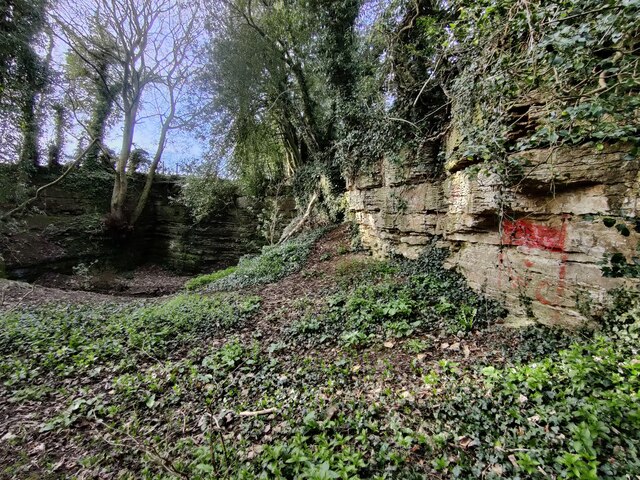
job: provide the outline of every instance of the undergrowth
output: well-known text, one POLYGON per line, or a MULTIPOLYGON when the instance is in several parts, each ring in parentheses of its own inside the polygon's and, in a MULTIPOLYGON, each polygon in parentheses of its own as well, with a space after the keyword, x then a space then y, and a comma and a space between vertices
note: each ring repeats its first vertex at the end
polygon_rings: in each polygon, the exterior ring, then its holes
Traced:
POLYGON ((179 347, 220 330, 224 331, 238 326, 257 310, 260 304, 259 297, 242 297, 235 295, 208 297, 197 295, 180 295, 163 302, 130 306, 107 304, 98 306, 78 305, 51 305, 32 310, 10 312, 0 317, 0 380, 6 385, 22 384, 52 373, 64 377, 89 372, 103 365, 119 362, 132 362, 135 358, 164 357, 179 347))
POLYGON ((356 348, 362 348, 381 338, 407 338, 421 332, 435 332, 443 330, 449 333, 462 335, 475 329, 486 327, 491 321, 504 315, 505 311, 499 304, 473 292, 459 274, 441 267, 447 252, 436 249, 432 249, 417 261, 397 260, 390 262, 385 261, 343 262, 336 267, 336 276, 343 288, 328 299, 326 307, 319 315, 315 312, 304 315, 291 326, 290 332, 295 337, 310 344, 338 340, 343 345, 356 348))
MULTIPOLYGON (((9 477, 50 476, 95 478, 115 474, 123 478, 166 479, 283 479, 562 478, 632 478, 640 473, 640 385, 636 302, 616 292, 617 302, 599 332, 571 332, 537 326, 515 331, 495 324, 503 308, 469 289, 458 274, 441 268, 445 252, 434 249, 417 261, 382 261, 346 255, 337 259, 330 295, 311 290, 327 281, 314 276, 304 297, 279 299, 294 321, 280 324, 270 322, 279 314, 259 315, 260 299, 235 293, 185 294, 154 303, 27 307, 6 313, 0 319, 0 395, 10 412, 0 450, 0 475, 9 477)), ((278 254, 277 264, 295 265, 299 256, 278 254)), ((270 265, 272 261, 257 258, 254 265, 270 265)))
POLYGON ((224 291, 242 288, 255 285, 274 282, 289 274, 299 271, 305 263, 313 245, 326 231, 326 229, 319 229, 304 233, 295 238, 278 245, 263 247, 262 254, 255 256, 246 256, 241 258, 239 264, 232 270, 228 269, 205 276, 197 277, 189 282, 189 287, 194 288, 206 286, 206 291, 224 291))
POLYGON ((236 266, 232 266, 225 269, 219 270, 212 273, 198 276, 191 279, 185 283, 185 288, 188 290, 196 290, 201 287, 208 285, 217 281, 231 274, 236 271, 236 266))
POLYGON ((610 335, 597 334, 592 340, 574 343, 557 354, 534 362, 506 368, 485 367, 472 375, 454 366, 444 373, 428 377, 433 399, 421 412, 424 419, 432 422, 428 430, 434 434, 429 444, 434 468, 460 478, 485 476, 489 478, 578 478, 582 479, 625 478, 640 473, 640 375, 640 361, 636 334, 610 335))

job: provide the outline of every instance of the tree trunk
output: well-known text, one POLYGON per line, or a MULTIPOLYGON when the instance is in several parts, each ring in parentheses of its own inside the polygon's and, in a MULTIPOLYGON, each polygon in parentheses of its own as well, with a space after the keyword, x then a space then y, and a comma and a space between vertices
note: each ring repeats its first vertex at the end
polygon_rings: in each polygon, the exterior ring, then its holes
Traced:
MULTIPOLYGON (((48 168, 52 169, 58 167, 60 164, 60 159, 64 146, 65 115, 65 111, 64 106, 60 104, 56 104, 53 108, 55 113, 54 122, 55 120, 55 133, 54 142, 49 147, 48 168)), ((96 141, 94 140, 91 145, 95 145, 96 141)))
POLYGON ((134 225, 137 221, 142 213, 149 197, 157 167, 161 159, 166 143, 167 134, 174 115, 172 112, 163 123, 160 137, 154 158, 147 174, 145 184, 142 192, 139 198, 135 209, 130 221, 130 225, 134 225))
POLYGON ((99 139, 98 141, 87 154, 86 159, 83 166, 92 169, 98 167, 99 163, 99 158, 106 128, 106 124, 112 110, 114 100, 109 87, 105 85, 99 77, 96 83, 97 96, 94 102, 91 118, 87 127, 88 133, 90 137, 99 139))
POLYGON ((283 138, 284 148, 286 153, 287 165, 286 164, 287 172, 287 176, 291 177, 295 171, 299 167, 302 162, 300 150, 300 142, 299 142, 296 134, 295 127, 288 122, 281 122, 281 129, 283 138))
POLYGON ((23 143, 21 148, 19 162, 26 169, 34 169, 38 164, 38 141, 39 131, 36 112, 36 104, 35 93, 31 91, 22 108, 21 130, 23 143))
POLYGON ((133 141, 137 105, 133 105, 125 111, 123 133, 122 144, 116 167, 116 175, 111 202, 111 217, 118 222, 125 222, 125 213, 124 211, 128 186, 127 167, 133 141))
POLYGON ((313 154, 320 151, 322 142, 321 135, 319 131, 315 116, 315 112, 314 103, 311 97, 305 75, 301 65, 298 62, 290 61, 288 63, 296 80, 301 92, 303 112, 304 114, 305 132, 307 139, 307 146, 311 147, 313 154))

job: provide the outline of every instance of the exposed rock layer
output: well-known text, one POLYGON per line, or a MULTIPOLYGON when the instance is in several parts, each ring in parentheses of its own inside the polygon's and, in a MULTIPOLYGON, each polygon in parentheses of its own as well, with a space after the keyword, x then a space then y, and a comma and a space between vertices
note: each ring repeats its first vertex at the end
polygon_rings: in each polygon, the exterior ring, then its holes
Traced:
POLYGON ((606 305, 608 291, 618 287, 637 288, 640 239, 638 217, 639 169, 637 159, 630 160, 626 146, 609 146, 600 152, 592 144, 574 148, 531 150, 512 157, 523 168, 518 177, 505 186, 498 176, 486 174, 477 166, 451 161, 445 162, 445 173, 429 179, 427 166, 436 164, 435 156, 397 165, 382 159, 367 172, 353 179, 348 184, 349 208, 359 226, 363 242, 377 255, 399 254, 411 258, 419 256, 435 237, 450 249, 449 266, 458 268, 474 288, 506 302, 513 314, 537 319, 544 322, 576 325, 598 316, 606 305), (618 278, 612 278, 612 256, 614 261, 613 269, 618 278))
MULTIPOLYGON (((109 187, 89 194, 81 188, 63 183, 44 191, 37 205, 37 212, 21 220, 22 225, 0 236, 0 276, 25 280, 35 280, 40 274, 53 271, 68 273, 80 265, 90 266, 95 261, 98 268, 129 269, 144 264, 154 264, 166 266, 178 271, 190 273, 213 270, 235 264, 242 255, 257 252, 264 241, 257 229, 259 206, 252 206, 241 198, 236 198, 225 211, 195 225, 184 206, 171 201, 179 192, 174 181, 155 181, 149 201, 134 231, 125 238, 116 238, 101 229, 101 221, 108 208, 109 187)), ((294 216, 292 199, 285 199, 282 206, 286 217, 294 216)), ((141 181, 132 182, 132 199, 139 193, 141 181)), ((45 184, 46 179, 35 179, 45 184)))

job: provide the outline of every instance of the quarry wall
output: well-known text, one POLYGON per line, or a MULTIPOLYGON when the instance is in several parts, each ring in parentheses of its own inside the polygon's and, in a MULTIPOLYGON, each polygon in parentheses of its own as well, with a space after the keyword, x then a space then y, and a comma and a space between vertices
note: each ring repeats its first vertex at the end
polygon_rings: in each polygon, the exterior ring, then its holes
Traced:
MULTIPOLYGON (((462 272, 473 288, 506 303, 514 319, 534 319, 541 322, 578 326, 601 315, 616 288, 637 289, 640 269, 640 221, 638 217, 639 169, 637 160, 630 157, 628 145, 587 145, 531 150, 512 155, 511 161, 519 166, 518 176, 507 181, 476 164, 444 159, 444 169, 434 174, 439 148, 436 144, 421 158, 400 157, 399 161, 381 160, 348 181, 348 209, 359 226, 363 243, 378 256, 396 254, 415 259, 433 245, 448 247, 450 254, 447 265, 462 272)), ((445 153, 453 148, 450 141, 442 148, 445 153)))
MULTIPOLYGON (((9 278, 32 281, 45 272, 71 273, 73 268, 81 264, 88 265, 97 262, 98 266, 119 270, 130 269, 143 264, 157 264, 182 273, 207 272, 235 264, 242 255, 258 252, 265 241, 258 231, 258 218, 259 206, 241 197, 233 198, 224 210, 198 223, 192 220, 186 207, 174 201, 180 191, 176 180, 160 179, 154 183, 148 203, 133 232, 120 238, 103 229, 102 220, 108 209, 112 179, 87 179, 87 185, 62 182, 44 191, 34 209, 11 228, 6 226, 0 237, 0 273, 9 278)), ((282 200, 284 212, 293 217, 293 201, 287 198, 282 200)), ((142 180, 131 182, 131 197, 135 198, 142 186, 142 180)), ((42 175, 34 180, 36 185, 46 183, 48 176, 42 175)), ((5 210, 11 205, 3 205, 5 210)))

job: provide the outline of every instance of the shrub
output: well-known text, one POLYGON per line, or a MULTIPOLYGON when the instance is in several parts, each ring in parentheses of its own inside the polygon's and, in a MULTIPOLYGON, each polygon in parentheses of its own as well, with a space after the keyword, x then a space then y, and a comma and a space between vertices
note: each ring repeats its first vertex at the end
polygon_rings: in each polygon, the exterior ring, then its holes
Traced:
POLYGON ((196 290, 202 287, 210 284, 235 272, 237 268, 236 266, 232 266, 209 274, 202 275, 191 279, 185 283, 185 288, 188 290, 196 290))
POLYGON ((261 284, 270 283, 278 280, 301 269, 306 261, 314 243, 325 233, 327 229, 318 229, 301 235, 282 244, 264 247, 261 254, 257 256, 243 257, 234 271, 210 283, 207 288, 208 291, 222 291, 241 288, 261 284))

